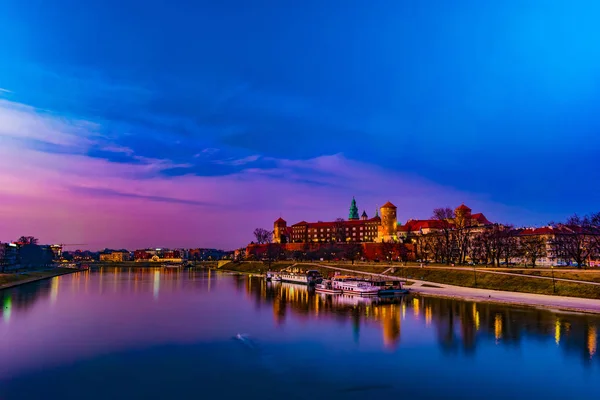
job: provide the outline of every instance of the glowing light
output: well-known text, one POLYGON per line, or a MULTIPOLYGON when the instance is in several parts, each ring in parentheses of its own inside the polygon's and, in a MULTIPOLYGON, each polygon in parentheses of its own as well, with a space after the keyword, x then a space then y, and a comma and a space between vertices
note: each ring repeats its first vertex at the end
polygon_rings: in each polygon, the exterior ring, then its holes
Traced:
POLYGON ((588 328, 587 343, 588 351, 590 355, 590 359, 591 358, 595 355, 597 348, 597 330, 595 326, 591 326, 588 328))
POLYGON ((496 314, 495 319, 495 332, 496 344, 502 337, 502 331, 503 325, 502 327, 503 321, 502 323, 502 318, 501 314, 496 314))
POLYGON ((415 318, 418 318, 419 316, 419 299, 415 298, 413 300, 413 310, 415 318))
POLYGON ((561 331, 561 324, 559 319, 557 317, 555 324, 555 341, 557 345, 560 343, 561 331))
POLYGON ((475 327, 477 331, 479 330, 480 326, 480 317, 479 313, 476 308, 476 304, 474 302, 473 307, 473 316, 475 323, 475 327))
POLYGON ((50 302, 52 305, 56 303, 58 294, 59 283, 60 277, 53 277, 51 281, 51 287, 50 302))
POLYGON ((5 300, 3 305, 3 309, 2 313, 4 322, 8 324, 10 320, 12 308, 12 300, 11 296, 8 296, 5 300))
POLYGON ((159 270, 155 270, 154 272, 153 291, 155 301, 158 298, 160 286, 160 272, 159 270))
POLYGON ((406 306, 405 302, 402 302, 402 319, 404 320, 406 317, 406 306))
POLYGON ((432 308, 431 306, 427 306, 425 309, 425 318, 426 324, 428 327, 431 323, 432 319, 432 308))

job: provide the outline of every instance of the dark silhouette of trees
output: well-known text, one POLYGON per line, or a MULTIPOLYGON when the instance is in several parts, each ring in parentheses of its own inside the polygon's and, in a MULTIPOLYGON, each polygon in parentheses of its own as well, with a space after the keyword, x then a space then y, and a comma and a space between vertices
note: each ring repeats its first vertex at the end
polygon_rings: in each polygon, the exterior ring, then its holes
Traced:
POLYGON ((446 264, 450 264, 453 258, 453 252, 454 246, 451 219, 452 221, 455 217, 454 211, 447 207, 445 208, 437 208, 433 210, 432 219, 437 220, 439 225, 439 235, 441 235, 442 241, 437 241, 437 245, 442 246, 435 252, 441 256, 441 262, 445 262, 446 264))
POLYGON ((22 245, 38 244, 38 239, 32 236, 21 236, 16 242, 22 245))
POLYGON ((598 217, 596 214, 589 216, 580 217, 575 214, 567 219, 565 223, 554 224, 555 234, 551 242, 552 249, 557 258, 567 261, 573 260, 577 264, 577 268, 581 268, 589 258, 597 252, 598 242, 600 231, 595 224, 598 217))
POLYGON ((263 244, 270 243, 272 240, 272 232, 262 228, 256 228, 253 233, 255 240, 257 244, 263 244))
POLYGON ((345 257, 353 262, 351 263, 354 264, 355 260, 359 259, 361 257, 362 247, 362 246, 357 243, 351 243, 346 246, 345 251, 345 257))
POLYGON ((342 218, 337 218, 334 222, 333 227, 334 231, 333 234, 335 238, 335 241, 340 242, 346 242, 347 235, 346 234, 346 227, 345 220, 342 218))
POLYGON ((520 255, 528 262, 535 268, 537 260, 541 258, 546 256, 546 241, 543 237, 530 235, 531 236, 521 236, 519 239, 520 255))

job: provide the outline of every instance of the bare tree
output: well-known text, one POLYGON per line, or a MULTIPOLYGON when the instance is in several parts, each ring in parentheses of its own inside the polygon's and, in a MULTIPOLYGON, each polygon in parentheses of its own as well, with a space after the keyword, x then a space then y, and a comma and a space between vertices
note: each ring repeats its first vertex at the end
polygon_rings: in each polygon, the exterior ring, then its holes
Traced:
POLYGON ((346 224, 344 219, 342 218, 338 218, 334 221, 333 226, 334 231, 333 234, 337 242, 346 242, 347 235, 346 234, 346 224))
POLYGON ((510 265, 510 260, 520 254, 519 242, 516 236, 517 232, 512 225, 503 225, 499 231, 499 251, 501 258, 503 258, 507 266, 510 265))
POLYGON ((256 228, 253 233, 257 244, 263 244, 270 243, 272 239, 272 232, 262 228, 256 228))
POLYGON ((432 219, 437 220, 442 238, 441 245, 439 252, 441 256, 441 261, 449 265, 453 258, 454 239, 452 231, 453 227, 451 222, 455 217, 454 211, 447 207, 445 208, 437 208, 433 210, 432 219))
POLYGON ((594 224, 594 215, 590 216, 580 217, 577 215, 573 215, 563 224, 556 224, 554 227, 556 232, 551 244, 553 251, 557 257, 567 261, 573 260, 580 269, 590 257, 596 253, 596 249, 600 233, 598 229, 594 224))
POLYGON ((346 246, 345 251, 345 257, 353 262, 351 263, 354 264, 355 260, 359 258, 361 255, 362 246, 360 244, 356 243, 351 243, 346 246))
POLYGON ((38 239, 32 236, 22 236, 16 241, 22 245, 38 244, 38 239))
POLYGON ((527 261, 531 262, 532 267, 536 268, 535 267, 538 259, 546 256, 546 241, 543 237, 531 235, 528 235, 519 237, 520 253, 525 259, 527 261))

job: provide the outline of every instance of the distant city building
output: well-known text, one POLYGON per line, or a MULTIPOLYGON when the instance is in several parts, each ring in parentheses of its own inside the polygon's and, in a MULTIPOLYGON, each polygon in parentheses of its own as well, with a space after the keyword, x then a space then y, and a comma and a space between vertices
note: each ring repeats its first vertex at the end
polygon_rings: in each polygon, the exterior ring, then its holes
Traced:
POLYGON ((100 261, 111 262, 118 262, 131 261, 132 259, 130 252, 124 251, 113 251, 111 252, 101 253, 99 257, 100 261))
POLYGON ((172 250, 161 248, 154 249, 150 249, 134 250, 134 258, 136 262, 162 262, 179 263, 184 261, 183 253, 179 250, 172 250))

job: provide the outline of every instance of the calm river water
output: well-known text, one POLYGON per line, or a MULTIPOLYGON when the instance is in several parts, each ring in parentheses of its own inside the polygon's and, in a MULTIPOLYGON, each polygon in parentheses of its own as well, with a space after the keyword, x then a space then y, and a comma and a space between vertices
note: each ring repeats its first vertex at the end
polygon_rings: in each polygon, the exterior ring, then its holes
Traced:
POLYGON ((99 271, 84 271, 0 292, 3 307, 0 322, 0 399, 210 399, 214 398, 361 399, 384 397, 425 399, 600 399, 600 355, 597 348, 600 321, 598 317, 409 295, 397 300, 378 300, 316 294, 299 285, 264 282, 258 278, 204 271, 183 271, 160 269, 103 269, 99 271))

